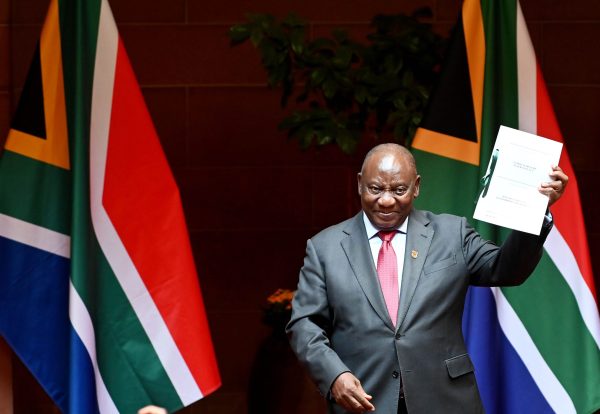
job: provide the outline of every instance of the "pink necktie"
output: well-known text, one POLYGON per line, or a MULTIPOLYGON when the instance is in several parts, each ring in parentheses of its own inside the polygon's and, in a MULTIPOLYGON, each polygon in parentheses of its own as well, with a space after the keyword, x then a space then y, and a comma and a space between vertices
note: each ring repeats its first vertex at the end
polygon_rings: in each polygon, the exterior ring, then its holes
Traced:
POLYGON ((381 231, 377 234, 382 240, 382 245, 378 254, 377 271, 380 283, 388 311, 394 326, 396 326, 399 301, 397 258, 394 250, 391 244, 391 242, 397 231, 385 232, 381 231))

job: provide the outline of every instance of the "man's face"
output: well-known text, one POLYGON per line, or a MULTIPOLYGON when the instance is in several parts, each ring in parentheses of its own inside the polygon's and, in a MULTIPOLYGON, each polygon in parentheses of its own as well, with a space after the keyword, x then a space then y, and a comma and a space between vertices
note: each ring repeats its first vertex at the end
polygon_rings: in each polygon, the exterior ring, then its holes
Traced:
POLYGON ((362 172, 358 174, 358 189, 363 210, 373 225, 379 230, 390 230, 401 225, 410 213, 414 199, 419 195, 420 176, 417 175, 414 167, 412 167, 407 155, 400 152, 382 151, 374 154, 368 159, 362 172))

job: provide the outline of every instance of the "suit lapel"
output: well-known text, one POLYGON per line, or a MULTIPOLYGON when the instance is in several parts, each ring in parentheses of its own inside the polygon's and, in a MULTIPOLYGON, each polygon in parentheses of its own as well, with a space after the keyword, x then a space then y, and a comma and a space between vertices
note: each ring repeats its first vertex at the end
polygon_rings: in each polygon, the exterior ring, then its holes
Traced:
POLYGON ((415 291, 433 237, 434 231, 428 227, 429 221, 421 211, 414 209, 410 216, 408 224, 404 264, 397 322, 397 326, 401 327, 407 313, 415 291))
POLYGON ((348 226, 344 231, 348 236, 340 241, 344 251, 361 288, 375 311, 390 329, 395 330, 388 313, 384 298, 380 287, 375 267, 371 253, 363 220, 362 211, 350 221, 348 226))

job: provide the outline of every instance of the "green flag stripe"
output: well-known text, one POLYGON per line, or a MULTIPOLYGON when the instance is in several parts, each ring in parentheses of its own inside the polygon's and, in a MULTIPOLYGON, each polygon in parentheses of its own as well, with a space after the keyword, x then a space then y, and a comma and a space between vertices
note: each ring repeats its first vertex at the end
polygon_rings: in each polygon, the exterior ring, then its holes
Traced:
POLYGON ((523 323, 540 352, 573 401, 578 412, 584 412, 592 407, 599 405, 597 387, 600 382, 600 353, 580 314, 575 297, 564 279, 546 253, 532 276, 519 288, 503 288, 503 293, 523 323), (580 379, 586 377, 586 382, 580 379))
MULTIPOLYGON (((597 348, 580 315, 575 298, 559 271, 545 254, 537 269, 524 285, 518 288, 504 288, 503 290, 509 302, 522 321, 545 360, 573 400, 578 412, 584 412, 594 393, 585 386, 600 383, 600 362, 597 348), (577 379, 588 375, 593 381, 585 381, 585 385, 577 379), (536 306, 532 306, 533 301, 537 301, 536 306)), ((500 124, 518 128, 518 90, 516 28, 516 0, 499 2, 483 2, 484 27, 487 45, 501 45, 501 47, 488 47, 486 55, 486 68, 483 118, 482 149, 492 148, 500 124), (502 21, 502 26, 496 25, 502 21)), ((483 224, 478 224, 477 228, 485 237, 496 239, 498 235, 490 234, 491 228, 483 224)), ((487 167, 490 151, 482 152, 482 170, 487 167)), ((507 233, 504 229, 498 233, 507 233)))
MULTIPOLYGON (((482 1, 486 51, 481 149, 481 163, 478 171, 464 170, 463 174, 452 164, 452 160, 442 160, 434 156, 413 149, 421 175, 436 181, 431 183, 423 180, 420 197, 415 204, 428 209, 438 209, 472 218, 473 201, 478 195, 478 189, 467 191, 463 187, 473 188, 485 173, 498 129, 501 124, 515 128, 519 127, 519 112, 517 63, 517 4, 516 0, 501 1, 482 1), (449 192, 458 189, 456 194, 449 192), (428 194, 426 184, 430 185, 428 194)), ((532 341, 539 350, 541 357, 575 405, 577 412, 591 413, 600 403, 597 391, 600 381, 600 352, 579 311, 577 299, 549 257, 545 254, 538 268, 525 285, 518 288, 506 288, 502 290, 508 302, 522 322, 532 341)), ((483 222, 475 222, 475 226, 483 237, 500 243, 510 231, 483 222)))
POLYGON ((70 150, 73 174, 73 196, 71 278, 73 284, 89 311, 94 327, 99 369, 108 391, 120 412, 136 412, 145 402, 149 403, 159 396, 170 408, 182 405, 149 340, 121 287, 102 253, 94 234, 91 222, 89 176, 89 138, 91 98, 101 0, 59 0, 61 22, 70 22, 61 26, 61 35, 70 150))
POLYGON ((95 262, 96 278, 88 283, 84 289, 77 289, 91 317, 95 330, 98 365, 108 391, 120 412, 134 412, 146 403, 151 404, 154 398, 158 398, 172 409, 182 407, 182 403, 141 324, 105 258, 101 253, 98 245, 94 243, 98 253, 95 262))
POLYGON ((439 211, 433 211, 439 213, 444 212, 472 218, 475 205, 475 197, 478 187, 478 168, 470 164, 460 162, 416 149, 412 149, 421 177, 420 195, 415 201, 416 208, 425 208, 429 210, 435 210, 435 206, 439 206, 439 211), (444 171, 444 175, 440 177, 440 171, 444 171))
POLYGON ((516 0, 483 2, 482 9, 486 42, 486 53, 484 91, 484 101, 482 117, 482 137, 481 170, 480 177, 485 174, 497 133, 500 124, 518 129, 518 89, 517 66, 516 19, 516 0), (491 45, 502 45, 501 49, 491 45), (497 25, 501 21, 503 25, 497 25))
POLYGON ((69 188, 71 175, 69 171, 5 150, 0 160, 0 176, 13 178, 0 180, 0 194, 10 195, 10 197, 5 197, 1 206, 0 213, 67 235, 70 233, 70 192, 69 188))

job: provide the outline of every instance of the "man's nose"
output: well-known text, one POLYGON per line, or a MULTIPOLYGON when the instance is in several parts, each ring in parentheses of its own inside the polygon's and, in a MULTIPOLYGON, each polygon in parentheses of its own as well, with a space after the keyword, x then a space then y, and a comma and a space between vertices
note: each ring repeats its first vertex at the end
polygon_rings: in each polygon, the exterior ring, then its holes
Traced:
POLYGON ((393 196, 388 191, 384 191, 381 195, 378 200, 378 204, 382 207, 390 207, 394 205, 395 204, 395 200, 393 196))

